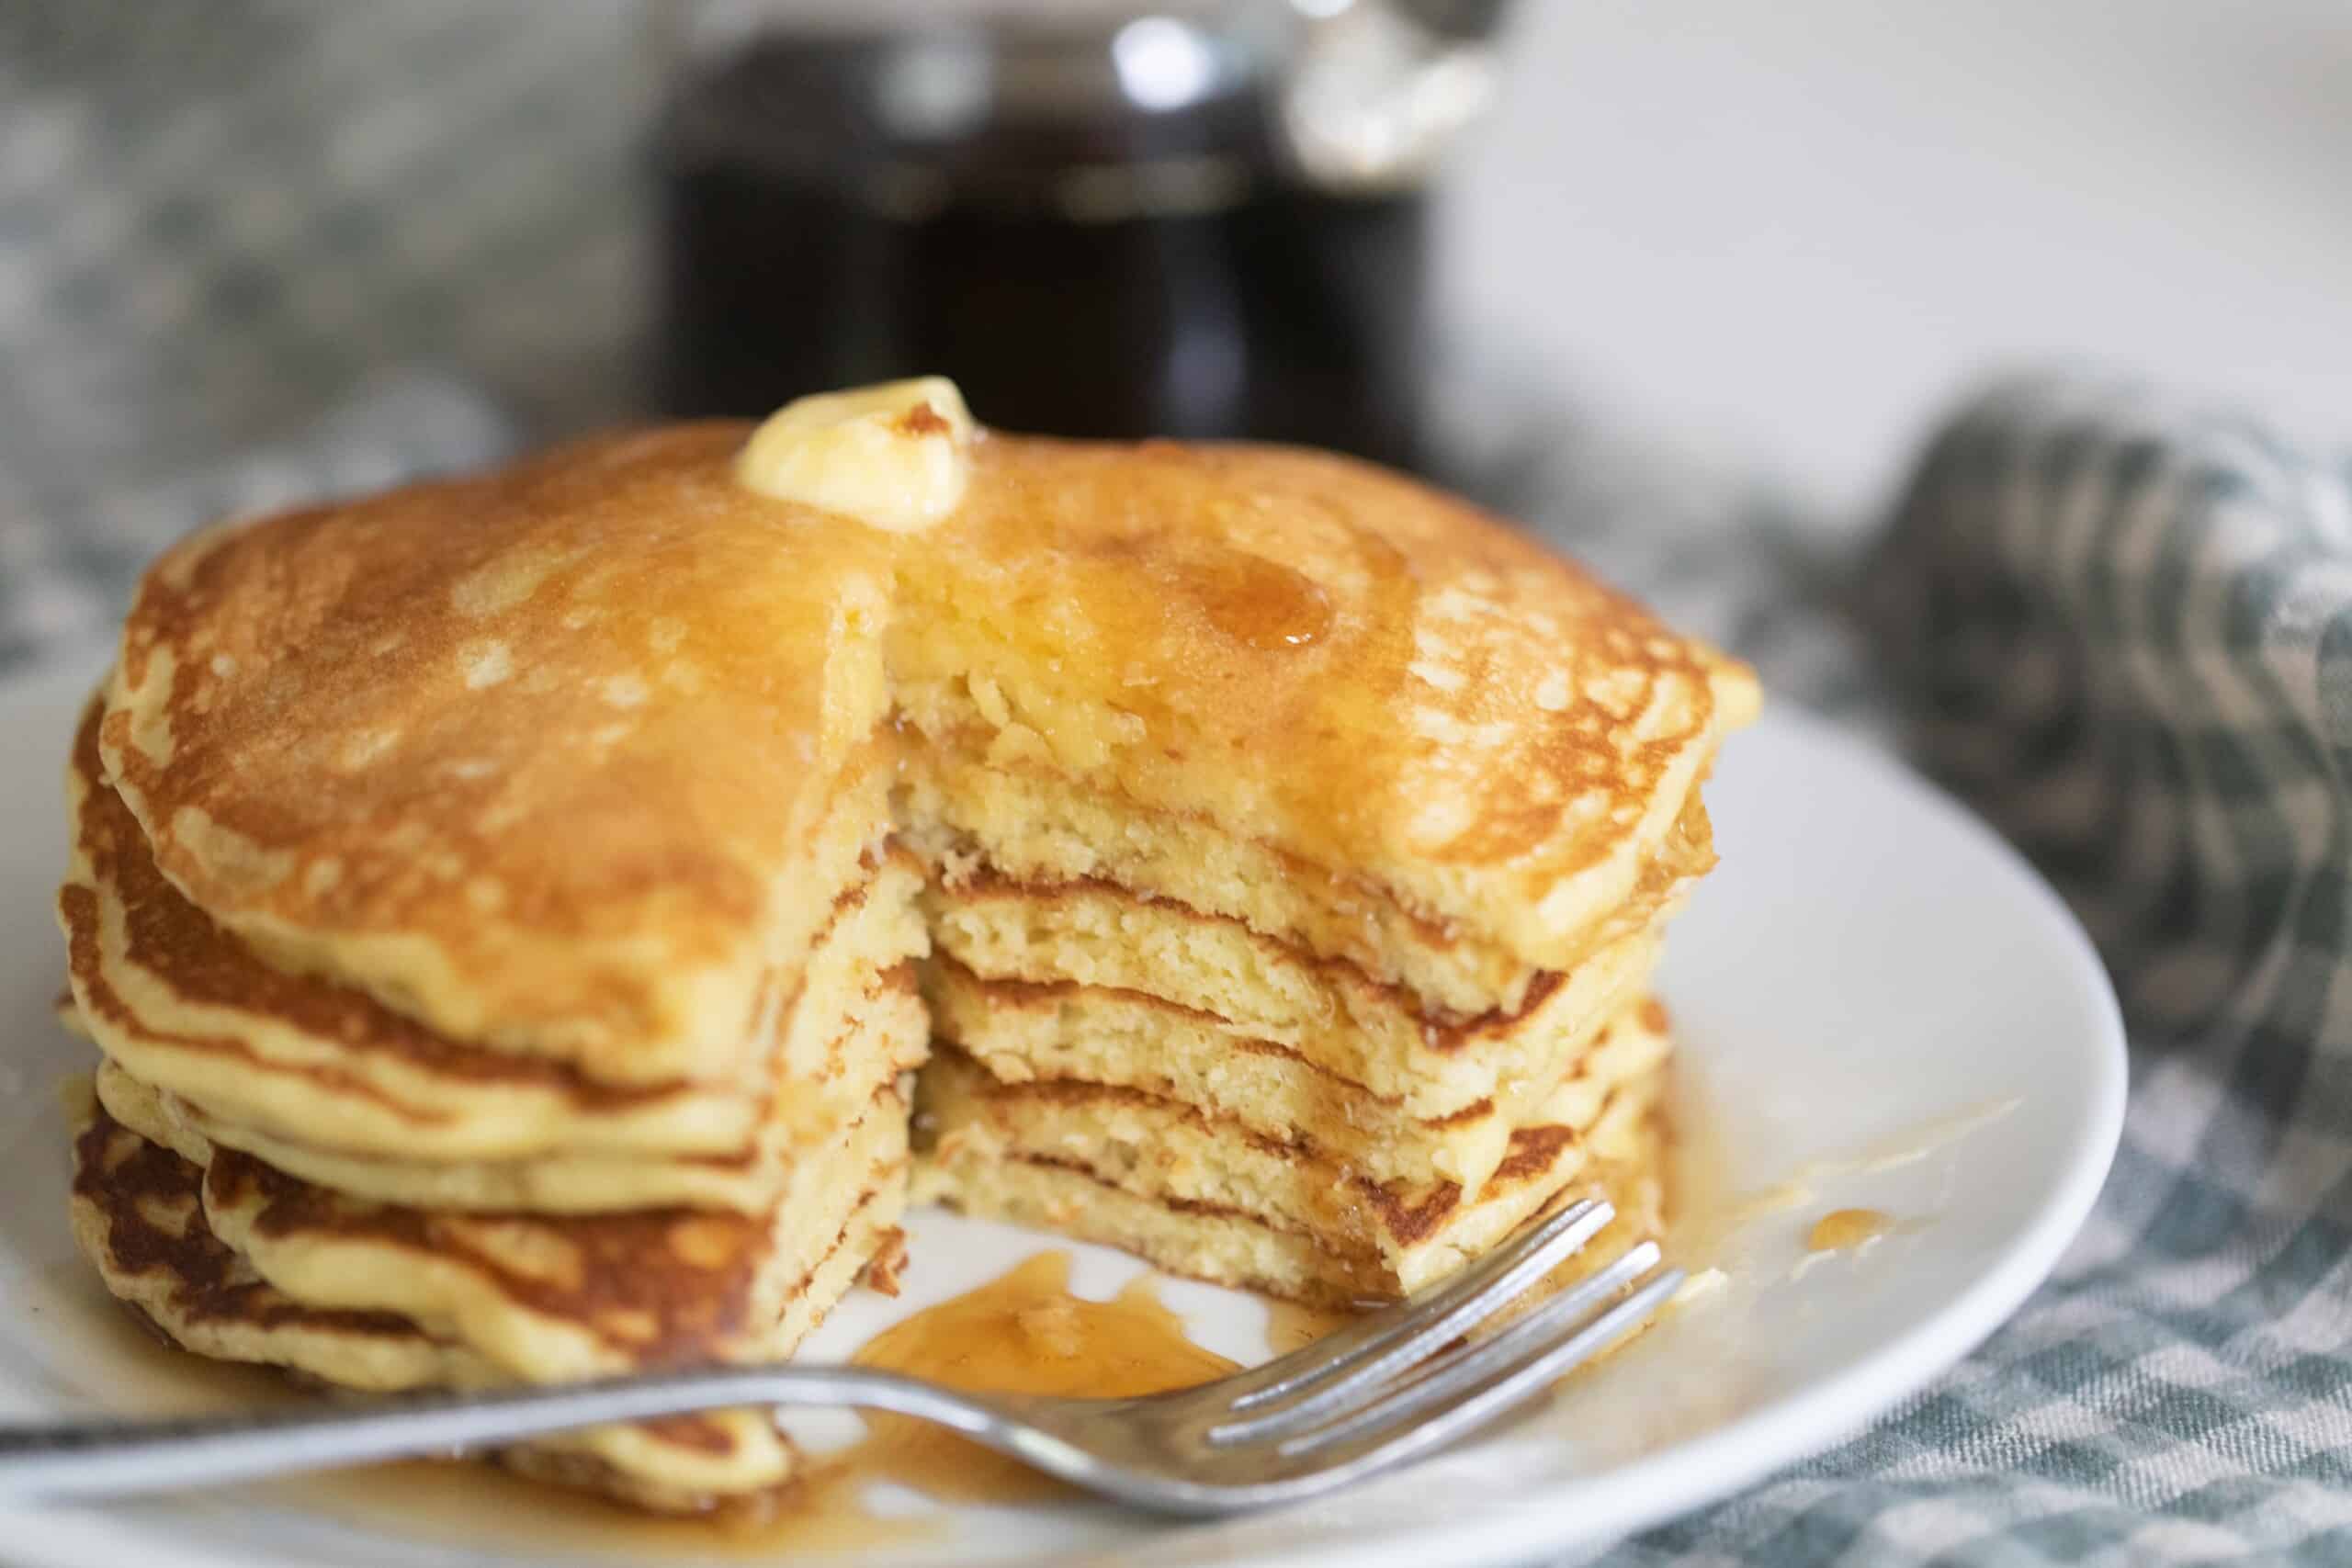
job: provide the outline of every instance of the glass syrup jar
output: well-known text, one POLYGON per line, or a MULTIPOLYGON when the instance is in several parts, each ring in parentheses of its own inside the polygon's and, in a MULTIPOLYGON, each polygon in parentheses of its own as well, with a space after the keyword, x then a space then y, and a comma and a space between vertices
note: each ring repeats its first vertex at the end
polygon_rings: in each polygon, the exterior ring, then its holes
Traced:
POLYGON ((1245 437, 1332 446, 1409 468, 1424 466, 1430 177, 1443 151, 1488 101, 1499 0, 1182 0, 1149 6, 1082 0, 822 6, 705 0, 662 13, 668 89, 654 139, 659 218, 655 393, 667 413, 760 415, 808 391, 937 372, 959 382, 979 418, 1001 428, 1080 436, 1245 437))

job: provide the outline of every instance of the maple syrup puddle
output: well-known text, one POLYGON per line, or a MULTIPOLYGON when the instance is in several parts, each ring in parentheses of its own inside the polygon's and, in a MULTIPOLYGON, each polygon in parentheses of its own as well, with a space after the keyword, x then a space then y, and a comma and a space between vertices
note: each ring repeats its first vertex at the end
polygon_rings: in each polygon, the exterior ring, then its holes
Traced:
POLYGON ((1304 648, 1321 641, 1330 630, 1333 614, 1327 593, 1314 580, 1289 567, 1242 550, 1225 550, 1204 559, 1179 559, 1173 570, 1178 581, 1196 601, 1219 632, 1261 653, 1304 648))
POLYGON ((1272 1356, 1278 1357, 1302 1349, 1356 1319, 1358 1313, 1341 1309, 1323 1308, 1272 1298, 1266 1303, 1270 1314, 1266 1332, 1272 1356))
MULTIPOLYGON (((1035 1254, 993 1282, 917 1313, 876 1335, 852 1357, 852 1364, 900 1372, 969 1392, 1105 1397, 1149 1394, 1214 1381, 1239 1369, 1236 1363, 1191 1341, 1179 1316, 1159 1299, 1151 1275, 1143 1273, 1109 1301, 1089 1301, 1069 1292, 1071 1253, 1054 1249, 1035 1254)), ((932 1424, 889 1414, 868 1414, 869 1436, 823 1464, 827 1476, 845 1472, 859 1483, 895 1482, 945 1502, 1024 1504, 1069 1495, 1069 1485, 932 1424)))
POLYGON ((1809 1252, 1819 1253, 1858 1248, 1886 1234, 1893 1225, 1892 1216, 1881 1210, 1848 1207, 1825 1213, 1811 1229, 1805 1244, 1809 1252))

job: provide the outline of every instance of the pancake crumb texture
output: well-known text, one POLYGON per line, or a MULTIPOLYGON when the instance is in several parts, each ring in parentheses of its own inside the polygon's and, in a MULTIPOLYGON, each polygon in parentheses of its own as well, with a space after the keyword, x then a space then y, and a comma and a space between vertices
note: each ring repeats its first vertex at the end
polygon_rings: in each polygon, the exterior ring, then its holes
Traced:
MULTIPOLYGON (((981 431, 926 381, 772 429, 746 460, 747 425, 710 423, 589 439, 495 471, 219 527, 177 545, 149 570, 68 761, 67 1021, 101 1056, 74 1125, 73 1234, 111 1292, 187 1350, 359 1391, 554 1382, 667 1366, 784 1359, 870 1266, 894 1289, 910 1196, 1124 1247, 1170 1270, 1323 1304, 1392 1298, 1443 1275, 1567 1193, 1608 1194, 1628 1238, 1657 1229, 1668 1021, 1648 991, 1665 922, 1714 856, 1700 784, 1758 696, 1751 675, 1475 509, 1399 477, 1339 457, 1268 447, 1068 444, 981 431), (895 480, 862 466, 895 442, 925 443, 895 480)), ((771 1506, 801 1461, 765 1417, 738 1411, 536 1439, 495 1457, 522 1472, 673 1513, 771 1506)))

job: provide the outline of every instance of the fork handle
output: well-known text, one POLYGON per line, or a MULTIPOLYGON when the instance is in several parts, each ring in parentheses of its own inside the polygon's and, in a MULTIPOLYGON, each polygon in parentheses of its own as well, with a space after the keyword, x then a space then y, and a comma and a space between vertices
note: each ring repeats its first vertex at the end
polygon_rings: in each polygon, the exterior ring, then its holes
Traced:
POLYGON ((933 1422, 1001 1446, 1011 1425, 994 1409, 959 1393, 889 1373, 852 1366, 713 1368, 552 1386, 397 1395, 363 1404, 160 1420, 107 1420, 0 1427, 0 1497, 52 1499, 110 1496, 249 1480, 283 1473, 498 1445, 585 1427, 741 1407, 844 1406, 893 1412, 933 1422))

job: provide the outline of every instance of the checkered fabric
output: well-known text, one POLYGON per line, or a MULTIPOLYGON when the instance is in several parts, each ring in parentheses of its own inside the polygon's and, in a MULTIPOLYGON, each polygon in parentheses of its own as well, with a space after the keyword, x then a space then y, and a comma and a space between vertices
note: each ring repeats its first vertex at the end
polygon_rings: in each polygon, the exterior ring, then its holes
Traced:
POLYGON ((0 6, 0 662, 105 627, 136 567, 178 533, 209 516, 478 462, 516 437, 616 417, 627 411, 634 340, 636 145, 648 71, 636 10, 622 0, 421 0, 325 6, 300 0, 8 0, 0 6))
MULTIPOLYGON (((1858 630, 1886 711, 1916 758, 2012 837, 2064 891, 2106 954, 2132 1024, 2132 1096, 2117 1165, 2094 1214, 2044 1290, 1962 1367, 1859 1438, 1727 1503, 1616 1548, 1610 1564, 2352 1562, 2352 455, 2294 451, 2253 422, 2122 387, 2062 377, 1994 389, 1948 423, 1867 554, 1841 576, 1775 579, 1736 547, 1713 552, 1723 629, 1764 652, 1840 622, 1858 630)), ((1832 690, 1782 667, 1781 692, 1832 690)))
MULTIPOLYGON (((1811 702, 1899 741, 2030 851, 2081 911, 2114 969, 2135 1030, 2132 1099, 2115 1178, 2049 1286, 1956 1371, 1860 1437, 1721 1506, 1600 1553, 1607 1563, 2189 1563, 2248 1558, 2352 1563, 2352 989, 2344 982, 2352 729, 2352 462, 2290 450, 2254 424, 2109 386, 2060 380, 1998 388, 1952 421, 1869 547, 1761 495, 1744 476, 1544 405, 1484 370, 1445 400, 1462 465, 1614 579, 1757 660, 1780 699, 1811 702)), ((647 65, 636 12, 616 0, 404 0, 400 6, 20 0, 0 7, 0 674, 102 633, 145 558, 209 516, 477 462, 524 440, 629 411, 639 195, 632 167, 647 65)))

